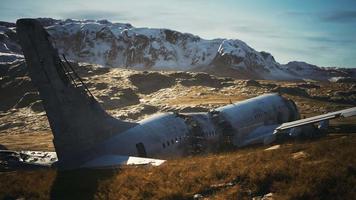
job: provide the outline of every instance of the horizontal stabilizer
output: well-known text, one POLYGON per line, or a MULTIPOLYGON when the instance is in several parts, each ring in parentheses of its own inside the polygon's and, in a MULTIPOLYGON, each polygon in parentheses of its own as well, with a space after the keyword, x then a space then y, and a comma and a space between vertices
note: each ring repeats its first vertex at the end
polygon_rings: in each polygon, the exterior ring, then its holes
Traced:
POLYGON ((114 168, 121 165, 147 165, 158 166, 164 163, 166 161, 164 160, 157 159, 138 157, 130 156, 110 155, 105 155, 90 161, 81 166, 81 168, 114 168))

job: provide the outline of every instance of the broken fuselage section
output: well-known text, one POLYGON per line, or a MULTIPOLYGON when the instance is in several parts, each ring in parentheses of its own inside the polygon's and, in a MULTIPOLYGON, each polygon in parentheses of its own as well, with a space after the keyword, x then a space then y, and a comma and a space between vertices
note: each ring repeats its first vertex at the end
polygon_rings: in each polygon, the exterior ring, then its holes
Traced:
POLYGON ((213 149, 219 145, 233 145, 239 147, 259 143, 271 143, 275 138, 264 137, 264 133, 271 133, 280 124, 300 118, 295 103, 277 94, 268 94, 240 102, 235 104, 231 104, 206 113, 168 113, 158 114, 144 120, 138 122, 138 125, 105 141, 99 145, 98 150, 103 154, 115 154, 134 155, 142 157, 170 158, 171 157, 188 155, 213 149), (252 136, 251 133, 260 127, 264 127, 266 131, 259 131, 252 136))

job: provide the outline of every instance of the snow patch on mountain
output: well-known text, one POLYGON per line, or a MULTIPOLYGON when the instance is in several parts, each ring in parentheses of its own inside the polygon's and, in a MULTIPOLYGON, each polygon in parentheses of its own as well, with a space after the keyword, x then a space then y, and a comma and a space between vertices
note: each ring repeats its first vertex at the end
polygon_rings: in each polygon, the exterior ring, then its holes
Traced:
POLYGON ((16 32, 14 26, 14 24, 3 22, 1 22, 0 25, 0 64, 2 64, 11 63, 19 60, 23 60, 23 57, 20 45, 17 42, 16 36, 16 32))
MULTIPOLYGON (((263 51, 259 52, 240 40, 234 39, 217 39, 207 40, 188 33, 183 33, 169 29, 147 28, 138 28, 126 23, 112 23, 106 20, 57 20, 49 18, 40 18, 39 20, 49 32, 59 53, 74 61, 91 63, 109 67, 120 67, 144 70, 172 70, 195 71, 206 71, 213 74, 243 78, 272 79, 278 80, 303 79, 309 79, 326 80, 332 77, 349 77, 356 76, 354 71, 345 69, 327 68, 322 68, 302 62, 291 62, 285 65, 278 63, 271 54, 263 51)), ((0 62, 11 62, 23 58, 20 47, 17 42, 14 24, 0 21, 0 62)))
POLYGON ((246 73, 251 73, 258 74, 261 78, 284 79, 297 78, 285 72, 269 53, 256 51, 241 40, 235 40, 219 39, 207 40, 191 34, 166 29, 146 28, 136 28, 129 24, 117 23, 112 23, 105 20, 98 21, 88 20, 81 21, 71 20, 64 21, 55 21, 52 25, 47 27, 47 29, 56 42, 56 45, 60 52, 67 55, 70 59, 81 62, 85 62, 96 63, 104 66, 117 67, 127 67, 144 70, 148 69, 155 70, 198 70, 202 71, 215 67, 214 70, 219 70, 219 65, 228 66, 236 71, 242 70, 246 73))
POLYGON ((294 74, 295 76, 302 77, 305 79, 322 80, 330 80, 334 77, 351 77, 355 76, 356 72, 356 68, 348 68, 350 69, 343 68, 323 67, 319 67, 315 65, 309 64, 305 62, 297 61, 293 61, 284 65, 285 71, 287 71, 291 74, 294 74))

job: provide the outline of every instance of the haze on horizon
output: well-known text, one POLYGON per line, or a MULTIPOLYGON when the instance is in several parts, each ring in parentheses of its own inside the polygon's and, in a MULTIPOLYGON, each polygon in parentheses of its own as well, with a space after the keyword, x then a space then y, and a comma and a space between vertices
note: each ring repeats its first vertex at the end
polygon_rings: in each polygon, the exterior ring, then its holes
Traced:
POLYGON ((284 63, 295 60, 302 61, 321 66, 356 67, 356 1, 350 0, 276 0, 266 1, 252 0, 248 1, 238 0, 223 0, 219 1, 209 0, 182 0, 178 1, 170 0, 149 0, 145 1, 113 0, 90 1, 78 0, 64 0, 60 1, 44 0, 14 0, 10 1, 0 0, 0 20, 14 22, 19 18, 30 17, 49 17, 59 19, 107 19, 114 22, 130 23, 136 27, 168 28, 179 31, 191 33, 207 39, 222 38, 240 39, 258 51, 266 51, 271 53, 279 63, 284 63))

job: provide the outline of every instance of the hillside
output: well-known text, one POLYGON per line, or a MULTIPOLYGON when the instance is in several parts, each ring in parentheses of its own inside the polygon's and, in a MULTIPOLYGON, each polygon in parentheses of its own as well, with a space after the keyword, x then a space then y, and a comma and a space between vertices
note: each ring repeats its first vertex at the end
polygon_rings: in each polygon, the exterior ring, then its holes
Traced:
MULTIPOLYGON (((227 76, 236 78, 249 79, 295 80, 300 79, 327 80, 333 77, 356 77, 356 69, 331 68, 324 68, 301 62, 291 62, 285 65, 279 64, 269 52, 257 51, 241 40, 235 39, 216 39, 208 40, 192 34, 179 32, 174 30, 153 28, 139 28, 123 23, 113 23, 106 20, 58 20, 47 18, 41 18, 40 20, 52 37, 52 39, 60 54, 64 54, 75 62, 85 62, 99 64, 106 67, 115 67, 145 70, 201 71, 220 76, 227 76)), ((0 22, 0 62, 6 62, 21 58, 21 49, 17 43, 15 25, 10 23, 0 22)))

